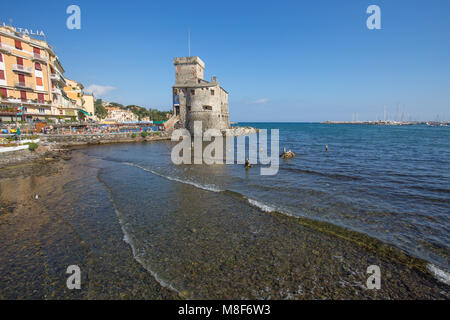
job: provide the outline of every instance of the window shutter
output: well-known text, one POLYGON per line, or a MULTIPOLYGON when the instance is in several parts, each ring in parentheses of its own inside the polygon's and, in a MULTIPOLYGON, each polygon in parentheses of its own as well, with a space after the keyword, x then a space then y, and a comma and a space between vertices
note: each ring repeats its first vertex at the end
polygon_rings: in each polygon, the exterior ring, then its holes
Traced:
POLYGON ((36 70, 40 70, 41 72, 42 69, 41 64, 38 62, 35 63, 35 68, 36 70))
POLYGON ((5 80, 5 74, 4 70, 0 70, 0 80, 5 80))
POLYGON ((38 77, 36 79, 36 83, 38 86, 42 86, 43 84, 42 78, 38 77))
POLYGON ((17 63, 18 65, 22 65, 23 67, 23 58, 17 57, 17 63))
POLYGON ((39 102, 43 102, 44 100, 44 94, 42 93, 38 93, 38 100, 39 102))
POLYGON ((40 48, 33 47, 33 53, 40 54, 40 48))
POLYGON ((7 98, 7 89, 5 88, 0 88, 0 92, 2 97, 5 98, 7 98))
POLYGON ((27 100, 27 98, 26 91, 20 91, 21 99, 23 100, 27 100))
POLYGON ((20 40, 15 40, 15 48, 18 49, 22 50, 22 44, 20 40))
POLYGON ((18 76, 20 84, 21 83, 25 83, 25 76, 23 74, 19 74, 18 76))
POLYGON ((3 56, 4 55, 0 54, 0 62, 3 62, 3 56))

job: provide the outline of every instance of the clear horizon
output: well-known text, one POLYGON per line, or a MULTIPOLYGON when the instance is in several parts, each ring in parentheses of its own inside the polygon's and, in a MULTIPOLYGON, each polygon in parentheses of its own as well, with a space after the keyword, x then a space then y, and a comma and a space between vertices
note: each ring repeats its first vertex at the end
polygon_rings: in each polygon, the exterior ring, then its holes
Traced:
POLYGON ((334 1, 235 2, 230 0, 226 5, 218 3, 198 2, 194 5, 183 2, 155 3, 132 1, 111 4, 105 1, 51 1, 44 11, 38 2, 26 1, 20 6, 12 2, 6 2, 0 15, 0 20, 16 27, 43 30, 66 70, 65 76, 80 82, 95 92, 96 97, 126 105, 138 105, 148 108, 171 109, 174 74, 173 58, 188 55, 188 28, 191 35, 191 55, 200 57, 206 63, 205 80, 216 74, 220 83, 230 94, 230 121, 235 122, 307 122, 391 119, 396 120, 450 120, 450 2, 445 0, 427 1, 369 1, 355 0, 338 3, 334 1), (67 6, 75 4, 81 8, 81 30, 70 30, 66 28, 67 6), (381 30, 370 30, 366 28, 367 6, 375 4, 381 8, 381 30))

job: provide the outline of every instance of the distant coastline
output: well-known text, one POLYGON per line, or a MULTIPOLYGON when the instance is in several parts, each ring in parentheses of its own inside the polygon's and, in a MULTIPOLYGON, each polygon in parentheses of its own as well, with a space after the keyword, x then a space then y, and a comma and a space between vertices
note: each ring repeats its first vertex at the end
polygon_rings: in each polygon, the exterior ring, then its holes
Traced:
POLYGON ((418 125, 439 126, 449 126, 450 122, 425 121, 403 121, 383 120, 379 120, 377 121, 329 121, 319 122, 322 124, 353 124, 362 125, 360 124, 369 125, 418 125))

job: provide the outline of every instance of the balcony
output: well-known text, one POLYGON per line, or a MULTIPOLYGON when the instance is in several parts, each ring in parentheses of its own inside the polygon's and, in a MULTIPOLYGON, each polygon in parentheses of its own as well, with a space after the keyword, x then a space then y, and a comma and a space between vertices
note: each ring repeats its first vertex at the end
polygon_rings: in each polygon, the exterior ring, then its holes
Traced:
POLYGON ((15 87, 29 90, 33 90, 33 85, 30 84, 25 82, 16 82, 15 85, 15 87))
POLYGON ((55 81, 63 85, 64 86, 66 86, 66 82, 65 82, 64 78, 59 75, 55 73, 56 74, 51 74, 51 80, 54 81, 55 81))
POLYGON ((48 62, 48 58, 42 55, 37 53, 33 53, 33 55, 32 60, 36 61, 40 61, 46 63, 48 62))
POLYGON ((15 71, 25 73, 31 74, 33 73, 33 69, 30 67, 26 67, 22 65, 14 64, 12 66, 12 70, 15 71))
POLYGON ((16 98, 5 98, 0 100, 3 103, 10 103, 14 105, 32 105, 46 107, 50 107, 52 106, 51 101, 40 100, 34 99, 35 100, 16 98))
POLYGON ((0 52, 9 53, 11 52, 11 47, 2 43, 0 43, 0 52))

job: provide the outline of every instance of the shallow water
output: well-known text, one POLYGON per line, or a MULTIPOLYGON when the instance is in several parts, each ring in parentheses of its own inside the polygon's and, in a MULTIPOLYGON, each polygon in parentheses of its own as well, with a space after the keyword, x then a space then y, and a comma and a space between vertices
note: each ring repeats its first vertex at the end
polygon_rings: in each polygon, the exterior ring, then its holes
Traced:
POLYGON ((84 148, 75 152, 72 160, 63 164, 59 172, 38 177, 0 179, 0 196, 4 214, 0 215, 0 232, 3 250, 0 272, 2 297, 29 297, 30 293, 22 283, 20 271, 29 268, 36 297, 85 298, 167 298, 179 296, 186 298, 323 299, 356 298, 448 298, 448 258, 450 143, 448 128, 406 127, 390 127, 302 124, 250 124, 260 128, 280 128, 280 148, 285 146, 298 153, 296 158, 280 162, 279 174, 272 176, 260 176, 258 165, 246 172, 241 165, 173 165, 170 160, 172 142, 107 145, 84 148), (35 231, 46 259, 29 261, 20 244, 37 241, 32 237, 24 239, 16 233, 6 233, 11 226, 27 234, 15 221, 25 211, 42 226, 35 231), (73 260, 78 257, 90 289, 75 295, 63 288, 64 266, 73 260), (382 271, 382 290, 366 289, 367 266, 379 265, 382 271), (10 184, 23 184, 24 194, 32 194, 38 188, 43 194, 39 202, 18 198, 18 194, 5 189, 10 184), (21 202, 28 203, 26 209, 15 205, 21 202), (50 284, 40 287, 40 280, 50 284))

